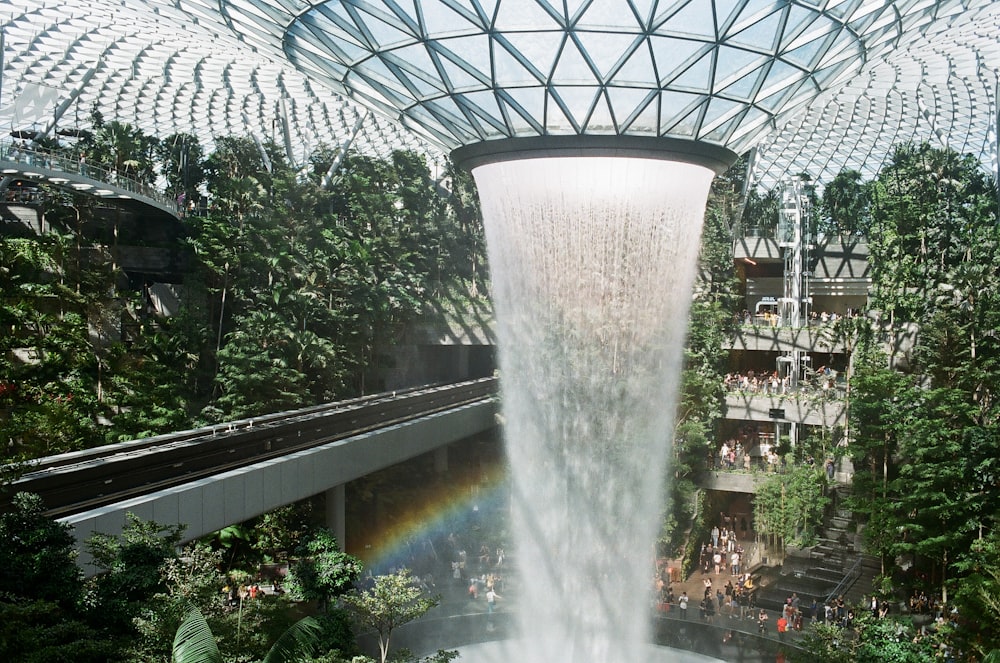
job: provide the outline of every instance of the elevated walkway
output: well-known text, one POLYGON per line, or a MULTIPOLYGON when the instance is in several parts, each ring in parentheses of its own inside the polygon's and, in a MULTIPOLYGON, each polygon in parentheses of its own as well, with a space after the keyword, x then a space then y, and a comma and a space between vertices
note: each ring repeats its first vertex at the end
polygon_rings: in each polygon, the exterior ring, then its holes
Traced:
POLYGON ((29 149, 10 144, 0 145, 0 176, 20 178, 57 187, 72 192, 89 194, 99 198, 114 199, 121 204, 141 205, 176 218, 180 217, 176 201, 151 186, 103 169, 56 154, 29 149))
POLYGON ((778 421, 832 427, 846 424, 847 401, 841 398, 825 398, 820 395, 802 396, 796 393, 786 394, 768 394, 745 392, 731 392, 726 394, 725 403, 725 417, 731 419, 754 421, 778 421))
MULTIPOLYGON (((90 560, 81 543, 95 533, 118 535, 126 523, 128 514, 165 524, 186 524, 185 540, 195 539, 277 508, 333 489, 379 470, 490 430, 496 426, 497 400, 490 396, 452 407, 393 422, 336 440, 333 429, 326 438, 331 439, 287 454, 274 456, 214 473, 202 473, 192 480, 160 488, 153 481, 145 488, 140 487, 127 498, 72 513, 58 519, 71 527, 81 553, 79 562, 86 566, 90 560)), ((137 450, 118 462, 127 465, 120 471, 141 472, 143 467, 157 465, 156 454, 166 454, 180 446, 196 444, 190 440, 137 450)), ((302 427, 294 423, 270 428, 266 436, 276 446, 302 427)), ((260 442, 262 425, 244 428, 244 433, 260 442)), ((352 417, 364 417, 363 406, 349 412, 352 417)), ((106 464, 112 461, 99 458, 87 463, 106 464)), ((72 473, 73 467, 56 470, 72 473)))

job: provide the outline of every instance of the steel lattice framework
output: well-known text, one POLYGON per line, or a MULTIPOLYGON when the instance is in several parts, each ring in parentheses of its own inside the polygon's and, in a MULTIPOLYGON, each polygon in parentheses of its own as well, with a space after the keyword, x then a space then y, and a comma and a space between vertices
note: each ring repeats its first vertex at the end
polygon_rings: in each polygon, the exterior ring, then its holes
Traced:
POLYGON ((296 162, 317 146, 351 144, 363 151, 382 155, 396 147, 418 148, 436 158, 458 146, 513 137, 584 135, 625 135, 687 139, 743 151, 758 146, 757 177, 766 187, 789 174, 806 172, 823 182, 843 168, 856 168, 871 177, 897 142, 931 140, 977 156, 989 168, 996 168, 996 76, 1000 65, 1000 3, 985 0, 65 0, 4 0, 0 7, 5 39, 0 121, 15 129, 27 122, 48 129, 84 120, 92 108, 158 136, 189 131, 211 147, 213 136, 249 134, 281 143, 296 162))

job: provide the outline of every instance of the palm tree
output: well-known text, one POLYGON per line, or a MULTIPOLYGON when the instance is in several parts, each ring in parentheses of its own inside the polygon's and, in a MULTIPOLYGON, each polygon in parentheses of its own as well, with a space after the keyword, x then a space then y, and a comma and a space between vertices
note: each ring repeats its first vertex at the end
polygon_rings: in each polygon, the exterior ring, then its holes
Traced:
MULTIPOLYGON (((175 634, 172 650, 172 663, 223 663, 223 658, 210 628, 204 616, 196 606, 189 611, 175 634)), ((300 659, 303 654, 312 655, 319 641, 321 627, 318 621, 311 617, 305 617, 291 626, 277 639, 261 663, 291 663, 300 659)))

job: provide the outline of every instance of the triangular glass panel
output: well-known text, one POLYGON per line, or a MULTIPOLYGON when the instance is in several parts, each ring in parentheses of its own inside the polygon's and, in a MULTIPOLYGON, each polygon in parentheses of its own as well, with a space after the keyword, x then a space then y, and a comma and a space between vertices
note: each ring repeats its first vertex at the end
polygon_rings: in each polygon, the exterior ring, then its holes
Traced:
POLYGON ((700 107, 671 123, 665 123, 661 125, 661 135, 679 137, 695 138, 697 134, 701 121, 702 108, 700 107))
POLYGON ((628 32, 641 32, 643 28, 641 23, 634 13, 632 6, 627 0, 600 0, 591 3, 574 26, 575 30, 588 29, 593 29, 605 31, 610 30, 620 30, 628 32))
POLYGON ((478 32, 482 32, 485 28, 478 16, 469 10, 464 8, 460 11, 443 2, 424 2, 420 4, 421 16, 421 25, 423 33, 428 36, 438 37, 447 35, 478 32))
POLYGON ((371 15, 366 15, 364 26, 372 43, 372 50, 384 50, 392 47, 414 42, 417 37, 413 34, 405 31, 396 26, 390 24, 371 15))
POLYGON ((628 59, 614 74, 611 83, 621 85, 626 85, 630 84, 641 85, 648 88, 653 87, 659 87, 656 78, 656 73, 647 43, 643 43, 636 49, 628 59))
POLYGON ((844 19, 856 5, 855 0, 830 0, 827 5, 826 9, 826 13, 838 19, 844 19))
POLYGON ((556 85, 577 84, 596 85, 600 82, 588 62, 581 53, 574 39, 567 39, 561 52, 551 77, 551 82, 556 85))
POLYGON ((709 51, 699 60, 689 66, 687 70, 682 72, 674 78, 664 81, 664 84, 672 89, 677 89, 709 94, 714 70, 715 54, 709 51))
POLYGON ((530 32, 505 34, 503 38, 509 43, 511 47, 522 55, 522 60, 533 65, 543 80, 551 76, 561 44, 567 37, 566 33, 562 31, 556 32, 530 32))
POLYGON ((631 133, 640 133, 648 135, 658 135, 660 123, 659 120, 659 105, 657 101, 658 94, 654 89, 649 92, 649 101, 632 117, 626 118, 621 124, 621 130, 631 133))
POLYGON ((430 99, 438 98, 447 93, 442 88, 442 84, 439 80, 433 84, 414 72, 404 69, 391 59, 391 54, 385 54, 381 57, 388 63, 392 63, 390 67, 394 72, 399 80, 406 86, 412 96, 419 101, 430 99))
POLYGON ((569 24, 565 20, 562 0, 535 0, 543 10, 557 22, 561 27, 565 27, 569 24))
POLYGON ((492 76, 491 55, 491 44, 489 38, 485 35, 475 35, 464 37, 456 37, 438 41, 438 51, 442 56, 453 60, 459 64, 464 63, 468 68, 481 73, 488 78, 492 76))
MULTIPOLYGON (((468 123, 468 119, 463 111, 455 102, 451 97, 442 97, 430 102, 424 104, 427 108, 432 109, 436 116, 442 119, 443 123, 447 125, 453 125, 460 127, 468 123)), ((473 130, 469 129, 470 133, 473 130)))
POLYGON ((643 29, 647 31, 652 22, 654 7, 656 3, 655 0, 630 0, 630 4, 634 7, 635 12, 643 29))
POLYGON ((676 5, 666 12, 658 13, 652 24, 659 34, 674 35, 684 37, 698 38, 715 41, 717 37, 711 3, 703 0, 691 0, 675 9, 676 5))
POLYGON ((439 0, 454 11, 466 17, 466 20, 478 26, 483 30, 489 29, 490 21, 484 19, 481 13, 481 5, 473 0, 439 0))
POLYGON ((692 112, 701 112, 697 109, 706 101, 704 96, 694 94, 665 90, 660 92, 659 98, 661 125, 661 133, 668 132, 671 127, 691 115, 692 112))
POLYGON ((492 25, 496 17, 497 7, 499 0, 469 0, 482 16, 484 21, 489 25, 492 25))
MULTIPOLYGON (((907 17, 900 18, 893 10, 885 9, 880 15, 868 28, 868 32, 878 32, 895 25, 898 22, 906 23, 907 17)), ((916 14, 917 17, 924 18, 924 14, 916 14)), ((894 29, 887 32, 895 33, 894 29)))
POLYGON ((769 57, 741 49, 720 45, 718 49, 714 86, 716 91, 726 87, 755 70, 762 73, 760 68, 769 61, 769 57))
POLYGON ((640 110, 646 106, 651 96, 651 90, 638 88, 606 87, 605 92, 620 130, 626 122, 640 110))
MULTIPOLYGON (((354 3, 360 8, 365 9, 376 15, 381 14, 393 16, 415 34, 419 33, 419 22, 417 9, 414 0, 361 0, 354 3)), ((395 21, 386 21, 392 23, 395 21)))
POLYGON ((560 99, 574 125, 578 127, 584 126, 594 104, 600 88, 585 86, 557 86, 550 91, 560 99))
POLYGON ((412 102, 411 98, 402 99, 399 95, 389 90, 379 81, 372 80, 363 72, 355 69, 350 71, 345 81, 353 95, 357 95, 387 112, 393 114, 412 102))
POLYGON ((738 124, 740 120, 740 115, 723 123, 705 134, 698 136, 699 140, 704 140, 710 142, 721 144, 725 144, 730 133, 738 124))
POLYGON ((347 64, 361 60, 370 55, 371 51, 363 40, 359 41, 338 28, 330 31, 325 31, 314 25, 302 23, 300 28, 288 35, 288 43, 290 47, 289 58, 293 59, 298 56, 309 56, 312 61, 317 62, 316 57, 326 60, 347 64))
POLYGON ((755 94, 760 80, 763 75, 765 66, 753 71, 722 89, 716 92, 722 96, 741 101, 750 101, 755 94))
POLYGON ((418 105, 407 110, 406 115, 413 120, 425 131, 437 136, 447 136, 460 139, 468 133, 459 130, 458 126, 449 126, 441 121, 437 116, 429 112, 427 108, 418 105))
POLYGON ((833 44, 827 49, 818 66, 824 67, 837 62, 845 60, 851 60, 856 62, 860 65, 864 60, 863 48, 859 43, 855 36, 846 31, 838 35, 833 44))
POLYGON ((565 8, 562 12, 567 25, 571 24, 586 8, 590 4, 594 2, 598 2, 601 0, 564 0, 565 8))
POLYGON ((618 133, 615 124, 615 119, 607 99, 604 94, 600 94, 588 120, 584 133, 593 135, 596 134, 601 135, 614 134, 618 133))
POLYGON ((601 76, 602 83, 608 78, 616 66, 622 62, 626 56, 630 55, 637 43, 641 43, 642 37, 637 35, 613 33, 597 33, 581 31, 575 35, 582 46, 583 51, 590 59, 596 67, 601 76))
POLYGON ((872 3, 867 3, 851 14, 848 26, 850 30, 858 34, 866 34, 869 28, 881 15, 876 6, 872 3))
POLYGON ((783 22, 784 10, 778 10, 768 16, 753 22, 748 26, 740 31, 727 36, 726 43, 736 46, 744 46, 754 50, 773 53, 777 47, 783 22))
POLYGON ((693 63, 716 46, 713 41, 710 45, 701 41, 653 36, 648 40, 659 78, 660 85, 665 85, 671 80, 679 75, 693 63))
MULTIPOLYGON (((795 41, 801 38, 803 34, 810 30, 817 21, 821 20, 817 13, 808 9, 795 5, 789 5, 787 12, 787 17, 784 30, 780 38, 779 50, 786 50, 790 48, 794 48, 795 41)), ((823 19, 828 22, 830 19, 823 19)))
POLYGON ((499 31, 528 30, 557 30, 560 26, 547 11, 534 0, 504 0, 500 3, 497 13, 494 28, 499 31))
POLYGON ((470 70, 469 65, 460 66, 440 52, 441 48, 441 42, 437 42, 433 47, 439 55, 437 59, 444 71, 448 88, 453 91, 468 91, 491 86, 491 81, 482 79, 483 73, 476 70, 470 70))
POLYGON ((444 92, 446 87, 439 77, 439 73, 435 62, 428 53, 425 43, 421 43, 397 49, 382 55, 383 58, 404 70, 412 78, 420 79, 433 86, 439 91, 444 92))
POLYGON ((545 130, 547 134, 566 135, 576 134, 581 132, 581 127, 573 121, 559 104, 559 99, 550 92, 547 94, 546 105, 545 130))
POLYGON ((538 84, 542 82, 536 73, 532 72, 523 62, 512 54, 498 38, 492 43, 495 73, 494 77, 497 85, 503 87, 513 87, 538 84))
POLYGON ((515 135, 524 135, 528 133, 543 133, 544 88, 538 87, 527 87, 525 88, 507 88, 498 92, 508 111, 509 123, 515 135))
POLYGON ((724 34, 729 31, 729 27, 736 21, 741 13, 745 14, 744 8, 758 6, 761 2, 757 1, 746 2, 748 0, 714 0, 714 8, 720 34, 724 34))
POLYGON ((739 125, 729 138, 727 142, 742 140, 745 138, 751 138, 755 135, 761 132, 770 130, 769 123, 773 116, 755 107, 751 107, 746 112, 739 125))
POLYGON ((771 64, 766 76, 765 81, 758 94, 759 98, 767 98, 785 89, 803 79, 807 74, 800 69, 779 60, 774 60, 771 64))
POLYGON ((731 119, 731 116, 746 106, 740 103, 718 98, 712 98, 709 102, 707 110, 704 116, 703 122, 700 134, 713 131, 720 124, 731 119))
POLYGON ((802 104, 813 100, 819 93, 815 86, 807 78, 785 103, 782 109, 782 113, 795 108, 802 104))
POLYGON ((308 39, 325 37, 332 38, 337 41, 343 40, 360 46, 366 43, 352 18, 346 15, 332 16, 316 12, 303 15, 300 21, 290 27, 290 32, 294 34, 295 26, 300 25, 307 27, 311 34, 308 39))
POLYGON ((828 38, 824 35, 804 45, 790 51, 782 53, 778 56, 783 60, 800 67, 811 71, 817 63, 828 38))
POLYGON ((825 90, 838 82, 838 79, 847 73, 850 68, 850 63, 846 62, 842 62, 813 72, 813 78, 816 84, 821 90, 825 90))
POLYGON ((356 70, 363 71, 366 78, 374 83, 376 81, 400 94, 409 96, 410 92, 406 88, 399 80, 395 72, 390 69, 379 57, 372 57, 365 61, 363 65, 359 66, 356 70))
POLYGON ((481 91, 459 95, 458 99, 461 104, 483 120, 497 131, 507 132, 506 123, 495 95, 492 91, 481 91))

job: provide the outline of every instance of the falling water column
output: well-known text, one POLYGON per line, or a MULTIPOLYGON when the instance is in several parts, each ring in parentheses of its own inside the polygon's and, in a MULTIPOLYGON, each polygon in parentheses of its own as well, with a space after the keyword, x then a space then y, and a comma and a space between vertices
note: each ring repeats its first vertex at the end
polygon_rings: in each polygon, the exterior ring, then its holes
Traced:
POLYGON ((681 358, 708 189, 717 167, 665 160, 661 154, 559 158, 544 151, 472 164, 483 208, 494 293, 507 452, 512 474, 514 545, 522 590, 516 607, 525 646, 519 657, 532 663, 635 662, 648 641, 653 545, 660 522, 664 474, 667 464, 681 358))

